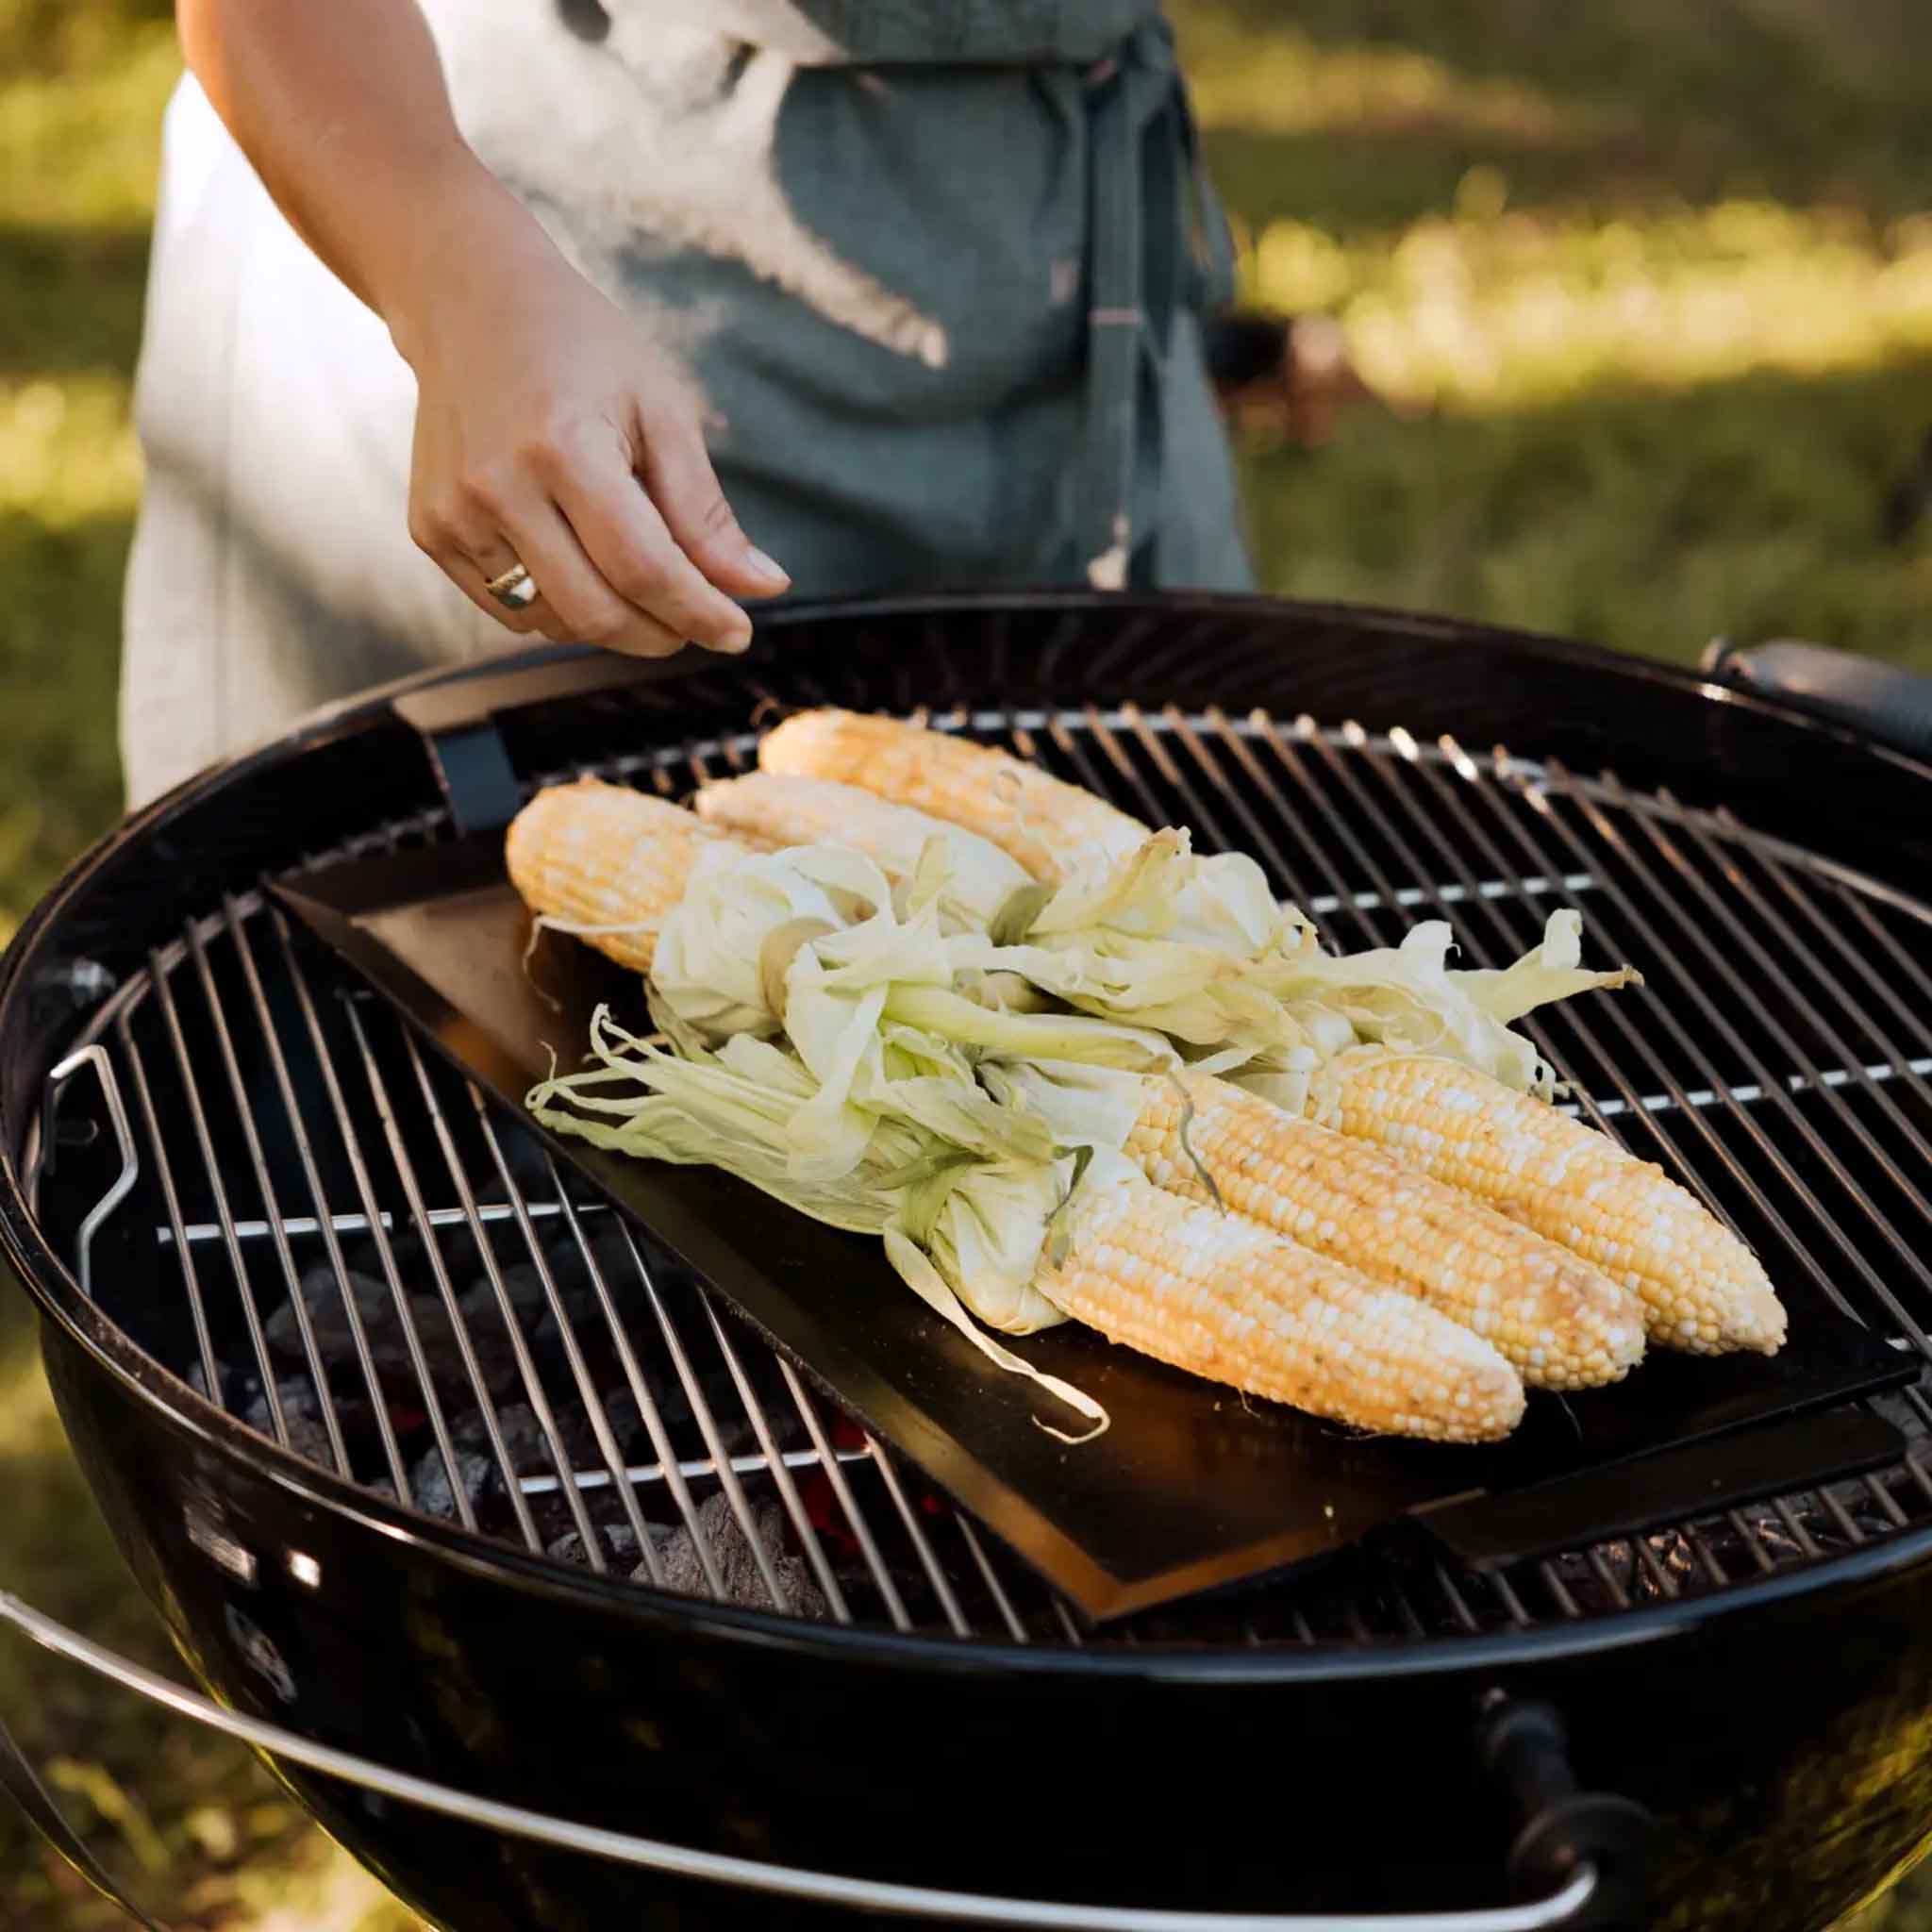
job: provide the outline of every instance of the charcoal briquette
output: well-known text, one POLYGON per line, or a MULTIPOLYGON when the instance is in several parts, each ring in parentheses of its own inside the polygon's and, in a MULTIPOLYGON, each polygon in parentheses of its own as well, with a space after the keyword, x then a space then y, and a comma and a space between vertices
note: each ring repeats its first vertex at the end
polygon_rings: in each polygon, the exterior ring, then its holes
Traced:
MULTIPOLYGON (((608 1561, 618 1564, 637 1562, 639 1554, 638 1538, 626 1523, 598 1526, 598 1531, 608 1561)), ((549 1545, 548 1553, 552 1557, 588 1567, 584 1541, 580 1532, 573 1529, 549 1545)))
MULTIPOLYGON (((417 1462, 410 1473, 410 1485, 417 1507, 428 1513, 452 1518, 458 1515, 453 1490, 441 1453, 432 1446, 417 1462)), ((483 1504, 505 1493, 502 1478, 492 1458, 473 1450, 457 1450, 458 1472, 463 1492, 479 1514, 483 1504)))
MULTIPOLYGON (((774 1606, 756 1556, 726 1493, 715 1491, 700 1507, 695 1521, 710 1550, 719 1577, 718 1596, 727 1603, 768 1609, 774 1606)), ((776 1505, 768 1502, 754 1508, 751 1520, 792 1615, 828 1621, 832 1611, 805 1562, 785 1548, 784 1520, 776 1505)), ((665 1528, 653 1524, 653 1541, 663 1574, 660 1588, 708 1599, 715 1595, 690 1527, 665 1528)), ((639 1563, 632 1580, 648 1584, 653 1582, 648 1564, 639 1563)))

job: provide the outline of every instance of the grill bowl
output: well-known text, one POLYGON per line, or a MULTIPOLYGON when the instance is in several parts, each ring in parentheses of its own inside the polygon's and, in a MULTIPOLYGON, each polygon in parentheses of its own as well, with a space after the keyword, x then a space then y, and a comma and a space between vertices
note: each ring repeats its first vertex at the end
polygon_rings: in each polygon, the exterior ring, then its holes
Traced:
MULTIPOLYGON (((998 1555, 946 1543, 885 1457, 853 1451, 902 1613, 854 1585, 849 1625, 662 1593, 422 1514, 270 1440, 185 1384, 197 1352, 151 1181, 94 1238, 83 1293, 78 1232, 117 1165, 92 1085, 70 1081, 52 1173, 36 1176, 48 1072, 84 1032, 155 1067, 157 1133, 183 1178, 180 1228, 208 1191, 154 988, 171 988, 233 1220, 258 1211, 201 990, 245 1032, 244 947, 277 989, 279 941, 251 891, 263 872, 443 830, 436 780, 391 695, 349 706, 163 801, 84 858, 21 933, 0 986, 1 1211, 9 1250, 42 1307, 56 1396, 122 1547, 196 1671, 237 1707, 385 1762, 590 1822, 770 1859, 1021 1895, 1274 1910, 1449 1906, 1498 1898, 1511 1810, 1474 1764, 1480 1710, 1497 1693, 1555 1703, 1587 1782, 1642 1799, 1666 1825, 1651 1903, 1621 1907, 1636 1924, 1826 1924, 1915 1848, 1924 1831, 1928 1487, 1916 1463, 1489 1578, 1384 1553, 1355 1555, 1308 1581, 1082 1641, 998 1555)), ((1129 808, 1250 842, 1239 799, 1345 944, 1441 909, 1480 947, 1521 926, 1541 878, 1577 892, 1595 930, 1640 914, 1673 955, 1617 932, 1690 1033, 1636 1041, 1552 1030, 1581 1088, 1639 1140, 1657 1120, 1757 1241, 1784 1226, 1781 1265, 1815 1267, 1858 1314, 1920 1347, 1931 1298, 1901 1252, 1926 1231, 1906 1152, 1930 1127, 1920 1061, 1932 1025, 1922 882, 1932 858, 1932 774, 1840 729, 1581 647, 1392 615, 1240 600, 1049 597, 802 609, 769 622, 748 664, 654 674, 499 720, 525 782, 590 765, 682 788, 697 763, 724 769, 760 700, 952 711, 1121 791, 1129 808), (1713 967, 1728 916, 1760 945, 1797 930, 1806 949, 1746 998, 1713 967), (1242 775, 1232 743, 1259 746, 1274 791, 1242 775), (1231 782, 1211 789, 1190 736, 1231 782)), ((650 1906, 669 1924, 776 1923, 771 1900, 696 1891, 414 1815, 301 1772, 291 1775, 335 1830, 430 1918, 464 1927, 605 1924, 650 1906)), ((285 1216, 304 1191, 292 1141, 270 1127, 261 1153, 285 1216)), ((272 1065, 231 1036, 242 1092, 275 1095, 272 1065)), ((275 1242, 255 1235, 244 1275, 273 1285, 275 1242)), ((210 1284, 232 1251, 219 1229, 203 1243, 210 1284)), ((1916 1438, 1926 1417, 1916 1396, 1895 1413, 1916 1438)), ((298 1115, 327 1100, 294 1074, 298 1115)), ((250 1347, 231 1312, 224 1348, 250 1347)))

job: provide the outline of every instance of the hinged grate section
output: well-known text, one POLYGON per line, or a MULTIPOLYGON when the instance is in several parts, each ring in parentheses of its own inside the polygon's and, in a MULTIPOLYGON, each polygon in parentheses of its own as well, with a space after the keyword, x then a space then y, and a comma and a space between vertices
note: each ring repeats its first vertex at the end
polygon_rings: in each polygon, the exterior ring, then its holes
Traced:
MULTIPOLYGON (((1919 1459, 1932 1412, 1919 1389, 1886 1407, 1914 1447, 1892 1470, 1486 1576, 1401 1556, 1356 1554, 1313 1577, 1237 1601, 1138 1619, 1094 1639, 1023 1568, 848 1423, 617 1218, 574 1194, 540 1146, 443 1068, 255 893, 197 920, 94 1023, 132 1111, 142 1183, 112 1221, 113 1239, 142 1262, 98 1296, 141 1344, 272 1441, 413 1508, 605 1574, 823 1620, 1033 1642, 1356 1643, 1533 1625, 1719 1590, 1932 1522, 1932 1488, 1919 1459)), ((1582 908, 1591 957, 1641 963, 1648 997, 1578 1002, 1529 1026, 1592 1123, 1686 1180, 1765 1255, 1775 1278, 1800 1270, 1841 1307, 1932 1362, 1932 915, 1925 907, 1715 813, 1494 751, 1267 716, 1119 708, 943 715, 931 722, 1005 743, 1157 824, 1191 824, 1203 846, 1248 849, 1342 946, 1392 944, 1417 918, 1446 918, 1472 962, 1499 965, 1534 943, 1551 909, 1582 908)), ((754 760, 754 733, 587 766, 673 794, 754 760)), ((371 834, 358 853, 441 836, 427 818, 371 834)))

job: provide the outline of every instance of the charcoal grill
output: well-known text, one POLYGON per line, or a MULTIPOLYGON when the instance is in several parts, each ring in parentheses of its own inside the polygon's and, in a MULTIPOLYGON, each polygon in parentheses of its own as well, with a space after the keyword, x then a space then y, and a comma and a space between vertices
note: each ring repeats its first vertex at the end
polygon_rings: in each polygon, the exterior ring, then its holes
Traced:
MULTIPOLYGON (((1150 819, 1250 850, 1341 944, 1386 944, 1417 917, 1447 917, 1474 960, 1513 958, 1557 904, 1576 904, 1601 954, 1641 961, 1650 992, 1558 1009, 1531 1028, 1592 1123, 1680 1174, 1762 1252, 1918 1362, 1932 1363, 1932 772, 1849 725, 1687 675, 1551 641, 1385 613, 1233 599, 1060 595, 800 608, 770 619, 744 662, 639 666, 554 648, 360 700, 182 789, 88 854, 21 931, 0 984, 0 1209, 8 1252, 38 1302, 59 1409, 125 1557, 213 1702, 109 1657, 5 1595, 0 1614, 44 1646, 258 1746, 326 1825, 431 1921, 458 1928, 832 1924, 857 1913, 1090 1927, 1424 1925, 1826 1925, 1912 1856, 1932 1820, 1932 1410, 1924 1383, 1737 1444, 1756 1500, 1660 1504, 1634 1475, 1629 1534, 1510 1565, 1462 1562, 1412 1538, 1374 1541, 1291 1580, 1091 1629, 971 1518, 952 1508, 442 1063, 264 895, 264 875, 448 840, 476 793, 593 772, 672 793, 750 763, 762 717, 805 702, 893 709, 1011 746, 1150 819), (1839 1432, 1878 1414, 1903 1440, 1880 1467, 1826 1481, 1839 1432), (504 695, 491 725, 425 746, 424 729, 480 675, 504 695)), ((54 1833, 66 1828, 18 1764, 7 1774, 54 1833)))

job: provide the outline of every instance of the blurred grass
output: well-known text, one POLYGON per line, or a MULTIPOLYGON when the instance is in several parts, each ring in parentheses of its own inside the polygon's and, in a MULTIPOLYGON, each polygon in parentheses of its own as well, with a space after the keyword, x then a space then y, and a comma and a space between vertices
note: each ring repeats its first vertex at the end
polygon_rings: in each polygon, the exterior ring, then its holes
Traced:
MULTIPOLYGON (((1617 8, 1555 9, 1535 0, 1183 0, 1175 11, 1211 161, 1244 238, 1243 283, 1254 300, 1338 314, 1363 370, 1400 408, 1349 415, 1335 444, 1314 454, 1256 445, 1243 457, 1249 506, 1270 589, 1431 607, 1685 658, 1716 631, 1803 634, 1932 667, 1932 515, 1900 514, 1897 491, 1932 423, 1932 72, 1923 58, 1923 0, 1621 0, 1617 8)), ((159 112, 176 65, 163 0, 0 0, 0 938, 118 806, 113 719, 120 582, 140 476, 127 418, 159 112)), ((106 1859, 180 1928, 382 1932, 407 1924, 243 1758, 0 1641, 0 1703, 106 1859)), ((19 1295, 0 1291, 0 1582, 153 1663, 165 1657, 63 1449, 19 1295)), ((10 1932, 81 1932, 116 1922, 0 1807, 0 1924, 10 1932)), ((1907 1886, 1868 1914, 1862 1932, 1932 1928, 1932 1889, 1907 1886)))

